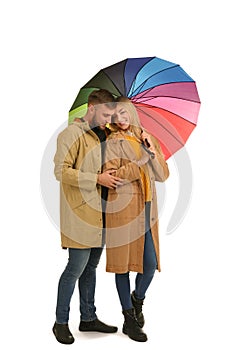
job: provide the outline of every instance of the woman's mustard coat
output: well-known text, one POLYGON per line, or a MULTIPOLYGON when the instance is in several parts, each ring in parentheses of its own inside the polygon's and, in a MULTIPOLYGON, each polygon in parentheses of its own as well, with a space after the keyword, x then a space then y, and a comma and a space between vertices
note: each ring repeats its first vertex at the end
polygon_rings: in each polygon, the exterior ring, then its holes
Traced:
MULTIPOLYGON (((141 178, 140 169, 136 163, 136 157, 134 149, 128 140, 120 133, 112 133, 109 137, 106 147, 104 171, 112 169, 118 177, 124 179, 124 185, 117 187, 117 189, 109 189, 106 211, 106 248, 107 253, 106 262, 106 271, 117 273, 125 273, 129 271, 133 271, 143 273, 143 261, 145 229, 145 197, 141 178)), ((153 137, 151 137, 156 150, 156 154, 154 158, 150 158, 146 165, 150 183, 151 192, 150 225, 158 263, 158 270, 160 271, 159 236, 158 233, 158 214, 155 181, 163 182, 169 177, 169 170, 163 155, 158 141, 153 137)), ((142 146, 142 156, 146 154, 142 146)))

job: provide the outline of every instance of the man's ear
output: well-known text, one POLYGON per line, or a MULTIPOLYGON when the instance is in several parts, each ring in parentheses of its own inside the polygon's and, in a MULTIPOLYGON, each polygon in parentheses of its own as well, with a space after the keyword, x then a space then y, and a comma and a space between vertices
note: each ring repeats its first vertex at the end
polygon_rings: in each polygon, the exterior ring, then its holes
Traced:
POLYGON ((93 114, 95 112, 95 108, 93 104, 89 104, 88 107, 89 112, 93 114))

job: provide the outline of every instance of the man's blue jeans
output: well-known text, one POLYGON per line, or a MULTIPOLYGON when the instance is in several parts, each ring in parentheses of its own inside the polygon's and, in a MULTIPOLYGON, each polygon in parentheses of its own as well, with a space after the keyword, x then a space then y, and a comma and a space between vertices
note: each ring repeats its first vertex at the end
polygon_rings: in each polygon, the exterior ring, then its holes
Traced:
POLYGON ((56 313, 56 322, 60 324, 67 324, 69 319, 70 303, 77 280, 78 282, 80 301, 80 305, 81 321, 91 321, 97 318, 96 313, 96 308, 94 304, 94 300, 96 280, 96 268, 99 262, 103 248, 95 248, 81 249, 69 248, 69 259, 66 267, 59 280, 58 289, 56 313))

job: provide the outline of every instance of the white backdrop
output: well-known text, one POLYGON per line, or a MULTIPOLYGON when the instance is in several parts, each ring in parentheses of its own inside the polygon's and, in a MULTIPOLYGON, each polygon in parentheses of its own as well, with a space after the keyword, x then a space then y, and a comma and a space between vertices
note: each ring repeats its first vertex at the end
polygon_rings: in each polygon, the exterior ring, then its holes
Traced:
MULTIPOLYGON (((160 221, 160 232, 162 273, 156 275, 148 292, 145 304, 146 330, 149 341, 143 344, 134 342, 121 333, 123 319, 114 283, 114 275, 105 273, 105 258, 104 253, 98 269, 96 302, 99 318, 120 328, 115 335, 83 334, 78 331, 79 318, 77 289, 72 300, 70 320, 70 327, 76 338, 73 346, 82 349, 89 346, 99 349, 117 349, 121 347, 166 350, 175 349, 186 350, 210 348, 232 349, 232 268, 233 264, 232 249, 231 198, 232 194, 231 167, 232 134, 230 129, 231 107, 232 52, 231 47, 232 20, 230 14, 230 1, 158 1, 150 0, 113 3, 106 0, 80 2, 76 0, 16 1, 12 0, 0 5, 1 53, 1 179, 1 299, 1 341, 6 349, 28 348, 39 349, 57 349, 62 347, 55 339, 51 331, 54 320, 58 279, 67 261, 67 252, 60 249, 59 232, 47 214, 41 197, 40 180, 41 163, 47 144, 56 131, 68 118, 68 112, 80 87, 102 68, 129 57, 155 56, 178 63, 196 80, 202 104, 197 127, 191 136, 186 148, 192 163, 193 182, 192 199, 184 220, 172 234, 166 235, 167 226, 177 199, 179 188, 177 171, 173 159, 169 160, 171 174, 166 183, 166 199, 160 221)), ((48 167, 48 181, 52 178, 48 167)), ((54 204, 58 200, 54 193, 54 204)))

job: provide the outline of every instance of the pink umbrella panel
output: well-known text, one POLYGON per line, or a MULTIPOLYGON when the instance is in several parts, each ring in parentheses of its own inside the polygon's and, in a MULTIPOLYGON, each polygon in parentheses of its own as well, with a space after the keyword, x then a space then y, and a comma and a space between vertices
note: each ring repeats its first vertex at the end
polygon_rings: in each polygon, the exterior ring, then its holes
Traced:
POLYGON ((200 103, 195 83, 193 82, 186 82, 182 83, 173 83, 155 87, 155 88, 145 91, 131 98, 137 110, 143 127, 149 131, 160 141, 161 147, 166 159, 167 159, 185 145, 188 138, 196 126, 200 107, 200 103))

